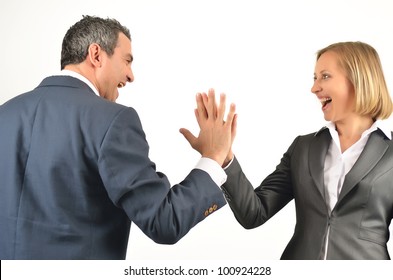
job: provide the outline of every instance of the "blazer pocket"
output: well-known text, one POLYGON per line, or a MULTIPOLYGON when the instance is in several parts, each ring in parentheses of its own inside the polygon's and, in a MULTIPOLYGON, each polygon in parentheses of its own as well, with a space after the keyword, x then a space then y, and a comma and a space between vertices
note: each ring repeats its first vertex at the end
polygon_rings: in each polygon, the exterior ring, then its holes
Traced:
POLYGON ((359 234, 358 238, 365 240, 375 243, 376 243, 386 248, 387 238, 385 233, 373 231, 366 228, 360 227, 359 234))

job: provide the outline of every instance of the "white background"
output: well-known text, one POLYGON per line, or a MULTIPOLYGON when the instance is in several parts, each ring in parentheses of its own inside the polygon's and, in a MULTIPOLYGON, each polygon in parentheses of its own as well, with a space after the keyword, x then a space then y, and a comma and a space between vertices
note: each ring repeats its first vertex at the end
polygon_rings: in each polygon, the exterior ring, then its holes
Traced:
MULTIPOLYGON (((138 111, 151 148, 150 158, 157 164, 157 169, 165 173, 173 184, 180 182, 194 166, 199 157, 177 130, 181 127, 186 127, 197 133, 197 125, 194 118, 195 94, 213 87, 218 93, 226 92, 229 102, 236 102, 238 114, 238 133, 234 146, 234 150, 246 174, 255 187, 273 170, 296 135, 317 131, 325 122, 319 104, 311 90, 316 51, 332 43, 340 41, 363 41, 373 45, 380 54, 389 89, 393 90, 393 56, 392 49, 393 3, 388 0, 310 0, 240 1, 113 0, 109 1, 97 0, 16 0, 10 1, 0 0, 0 63, 1 104, 12 97, 36 87, 43 78, 60 71, 60 55, 62 39, 68 28, 86 14, 117 19, 131 31, 134 60, 133 66, 135 82, 122 89, 118 103, 133 107, 138 111)), ((292 234, 295 222, 294 204, 290 204, 264 225, 252 230, 245 230, 238 224, 227 205, 194 228, 175 245, 159 245, 149 240, 134 224, 131 229, 127 260, 171 259, 190 260, 278 260, 292 234)), ((389 242, 390 252, 393 245, 389 242)))

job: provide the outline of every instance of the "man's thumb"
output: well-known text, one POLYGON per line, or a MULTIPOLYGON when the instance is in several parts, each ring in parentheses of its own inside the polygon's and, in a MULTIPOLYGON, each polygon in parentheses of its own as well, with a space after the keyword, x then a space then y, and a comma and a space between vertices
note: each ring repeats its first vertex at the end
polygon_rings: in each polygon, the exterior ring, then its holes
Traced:
POLYGON ((196 140, 196 138, 188 129, 182 128, 178 131, 186 138, 186 139, 193 148, 194 146, 194 144, 196 140))

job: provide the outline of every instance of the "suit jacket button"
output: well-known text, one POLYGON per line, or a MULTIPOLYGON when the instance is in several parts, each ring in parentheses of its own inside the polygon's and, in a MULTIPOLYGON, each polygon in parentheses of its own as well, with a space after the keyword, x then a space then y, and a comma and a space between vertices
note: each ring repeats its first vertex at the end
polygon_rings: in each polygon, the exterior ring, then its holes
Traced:
POLYGON ((209 214, 209 211, 207 209, 204 213, 204 214, 206 218, 209 214))

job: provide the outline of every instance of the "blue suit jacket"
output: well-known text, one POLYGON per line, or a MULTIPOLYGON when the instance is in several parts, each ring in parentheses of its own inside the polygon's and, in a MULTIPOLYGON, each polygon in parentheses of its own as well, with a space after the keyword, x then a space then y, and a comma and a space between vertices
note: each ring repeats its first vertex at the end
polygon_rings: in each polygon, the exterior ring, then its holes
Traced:
POLYGON ((14 98, 0 107, 0 259, 125 259, 131 221, 135 223, 146 235, 156 242, 168 244, 175 243, 207 215, 223 206, 225 202, 221 191, 206 172, 195 169, 178 185, 171 187, 165 175, 156 171, 154 163, 148 157, 149 147, 138 116, 135 110, 100 98, 81 80, 65 76, 47 77, 35 90, 14 98))

